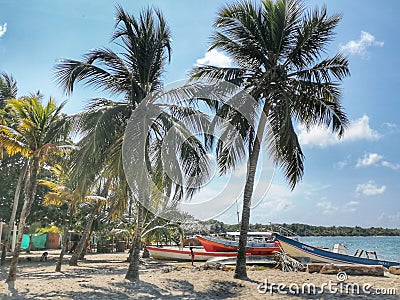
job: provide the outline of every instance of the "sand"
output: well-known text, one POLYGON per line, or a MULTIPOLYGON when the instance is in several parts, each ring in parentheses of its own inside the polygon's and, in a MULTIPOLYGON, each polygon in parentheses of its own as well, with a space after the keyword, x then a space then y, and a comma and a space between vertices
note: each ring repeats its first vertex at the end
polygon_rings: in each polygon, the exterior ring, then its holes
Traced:
MULTIPOLYGON (((238 280, 233 278, 233 267, 226 270, 201 270, 194 268, 188 263, 170 263, 145 259, 141 265, 140 282, 134 283, 125 280, 124 277, 128 266, 126 253, 100 254, 88 254, 84 260, 76 268, 65 264, 61 272, 55 272, 55 262, 58 252, 50 252, 48 262, 37 261, 42 252, 34 252, 30 254, 23 254, 20 261, 18 277, 13 291, 10 291, 5 281, 8 267, 0 267, 0 299, 161 299, 336 299, 400 299, 400 276, 386 273, 384 277, 360 276, 349 276, 344 284, 340 285, 335 275, 310 274, 302 272, 283 272, 272 268, 248 271, 249 281, 238 280), (313 290, 314 284, 320 294, 314 295, 309 293, 307 289, 313 290), (397 295, 377 295, 377 293, 393 293, 395 288, 397 295), (342 293, 332 293, 342 288, 342 293), (356 292, 356 284, 358 284, 360 292, 356 292), (32 257, 31 261, 27 261, 26 257, 32 257), (363 286, 367 292, 362 292, 363 286), (164 272, 167 268, 171 272, 164 272)), ((204 264, 197 262, 197 267, 204 264)))

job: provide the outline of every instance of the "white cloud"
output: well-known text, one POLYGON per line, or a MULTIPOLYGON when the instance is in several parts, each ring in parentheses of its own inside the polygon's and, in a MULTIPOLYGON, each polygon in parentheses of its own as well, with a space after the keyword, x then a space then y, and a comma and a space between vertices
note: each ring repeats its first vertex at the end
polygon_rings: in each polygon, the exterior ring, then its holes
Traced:
POLYGON ((348 212, 353 212, 357 210, 357 207, 360 203, 357 201, 351 201, 347 202, 344 206, 344 210, 348 212))
POLYGON ((399 170, 400 168, 400 164, 396 163, 398 164, 391 163, 387 161, 382 161, 382 166, 390 168, 394 170, 399 170))
POLYGON ((224 54, 214 49, 210 50, 210 51, 206 52, 204 57, 196 60, 197 65, 209 65, 219 67, 231 67, 232 65, 232 59, 227 56, 224 54))
POLYGON ((361 30, 360 39, 356 41, 354 40, 349 41, 347 44, 343 45, 340 47, 341 51, 346 52, 350 54, 359 55, 365 57, 365 56, 368 52, 367 53, 367 48, 374 46, 382 47, 385 43, 381 41, 377 41, 374 36, 367 32, 361 30))
POLYGON ((400 211, 396 211, 392 214, 384 213, 384 212, 379 215, 378 220, 381 224, 387 224, 383 226, 392 226, 396 228, 398 228, 398 226, 400 223, 400 211))
POLYGON ((397 129, 398 127, 399 126, 395 123, 385 122, 384 124, 387 128, 392 129, 397 129))
POLYGON ((324 147, 331 145, 337 144, 342 142, 362 140, 378 140, 380 137, 379 133, 371 128, 369 124, 369 118, 366 114, 360 118, 351 122, 349 126, 345 131, 343 137, 340 139, 334 134, 325 126, 313 127, 308 132, 304 125, 299 125, 298 129, 300 130, 299 136, 299 140, 301 144, 306 145, 324 147))
POLYGON ((381 166, 389 168, 393 170, 399 170, 400 168, 400 164, 392 163, 383 159, 383 156, 376 153, 366 153, 362 159, 358 159, 358 161, 356 165, 357 169, 359 167, 376 166, 380 165, 381 166))
POLYGON ((359 167, 364 167, 373 165, 377 165, 383 158, 383 156, 376 153, 368 153, 364 155, 364 158, 360 159, 358 159, 358 161, 356 165, 357 169, 359 167))
POLYGON ((260 206, 260 208, 262 208, 265 215, 275 215, 275 214, 286 210, 292 207, 292 203, 289 201, 285 199, 278 199, 274 200, 263 203, 260 206))
POLYGON ((349 155, 347 156, 346 156, 344 160, 337 162, 335 166, 336 167, 340 169, 341 169, 347 166, 349 163, 351 156, 349 155))
POLYGON ((338 213, 353 212, 357 211, 357 207, 361 203, 357 201, 350 201, 342 205, 337 206, 333 205, 331 201, 326 200, 326 198, 321 201, 316 204, 320 212, 321 210, 323 214, 332 214, 336 212, 338 213))
POLYGON ((0 25, 0 37, 1 37, 6 33, 7 29, 7 23, 2 24, 4 25, 0 25))
POLYGON ((327 201, 325 200, 317 203, 317 207, 321 208, 323 213, 325 214, 329 214, 337 211, 338 209, 338 207, 333 206, 331 202, 332 201, 327 201))
POLYGON ((378 187, 374 181, 369 181, 366 183, 362 184, 358 184, 356 188, 356 193, 358 194, 362 194, 366 196, 372 196, 381 194, 385 192, 386 190, 386 186, 384 185, 378 187))

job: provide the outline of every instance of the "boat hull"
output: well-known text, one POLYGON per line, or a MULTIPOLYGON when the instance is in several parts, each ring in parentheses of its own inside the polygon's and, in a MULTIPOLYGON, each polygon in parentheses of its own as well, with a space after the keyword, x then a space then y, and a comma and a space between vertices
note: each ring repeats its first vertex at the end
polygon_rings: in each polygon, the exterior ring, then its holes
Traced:
MULTIPOLYGON (((234 241, 229 241, 211 237, 197 236, 197 238, 200 242, 206 251, 211 252, 237 252, 238 243, 234 241)), ((276 252, 281 252, 281 250, 278 243, 253 243, 249 242, 246 247, 246 252, 252 255, 258 255, 265 256, 272 255, 276 252)))
MULTIPOLYGON (((146 248, 149 252, 152 258, 157 259, 163 260, 186 261, 191 261, 192 257, 191 256, 191 250, 183 250, 171 248, 164 248, 148 246, 146 248)), ((207 261, 208 259, 217 257, 224 258, 236 258, 237 254, 236 252, 211 252, 203 251, 196 249, 193 250, 194 256, 194 261, 207 261)))
MULTIPOLYGON (((247 256, 246 260, 246 264, 251 265, 264 265, 275 266, 276 264, 275 256, 271 255, 267 256, 253 255, 249 256, 247 256)), ((217 262, 226 265, 235 265, 236 263, 236 257, 228 257, 226 258, 220 257, 209 258, 208 262, 217 262)))
POLYGON ((315 247, 311 246, 305 244, 289 238, 276 234, 276 239, 279 240, 281 246, 285 253, 292 257, 297 258, 301 258, 310 259, 311 262, 323 263, 342 264, 352 264, 375 265, 381 265, 385 267, 396 266, 400 265, 400 262, 395 262, 376 259, 371 259, 360 257, 353 256, 344 254, 336 253, 315 247))

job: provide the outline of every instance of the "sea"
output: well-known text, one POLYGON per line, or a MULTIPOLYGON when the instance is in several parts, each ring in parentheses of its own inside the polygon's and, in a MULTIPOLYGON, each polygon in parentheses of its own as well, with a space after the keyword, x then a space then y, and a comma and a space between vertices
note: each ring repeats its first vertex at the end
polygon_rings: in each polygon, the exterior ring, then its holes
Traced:
MULTIPOLYGON (((347 249, 347 253, 350 255, 354 255, 358 249, 363 250, 370 251, 374 251, 378 254, 378 259, 400 262, 400 236, 366 236, 368 237, 360 236, 339 236, 329 237, 310 236, 308 237, 300 237, 299 241, 312 246, 319 246, 328 248, 332 248, 334 244, 341 243, 345 245, 347 249)), ((365 255, 363 253, 363 258, 365 255)))

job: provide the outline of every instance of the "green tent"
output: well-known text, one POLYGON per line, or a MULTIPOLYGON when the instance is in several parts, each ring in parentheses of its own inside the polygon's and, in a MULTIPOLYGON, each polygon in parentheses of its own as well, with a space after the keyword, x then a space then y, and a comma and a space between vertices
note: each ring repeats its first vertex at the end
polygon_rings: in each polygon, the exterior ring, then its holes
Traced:
MULTIPOLYGON (((46 247, 47 234, 38 235, 36 234, 32 234, 32 248, 41 249, 45 249, 46 247)), ((29 246, 30 238, 31 234, 23 234, 21 249, 27 249, 29 246)))

